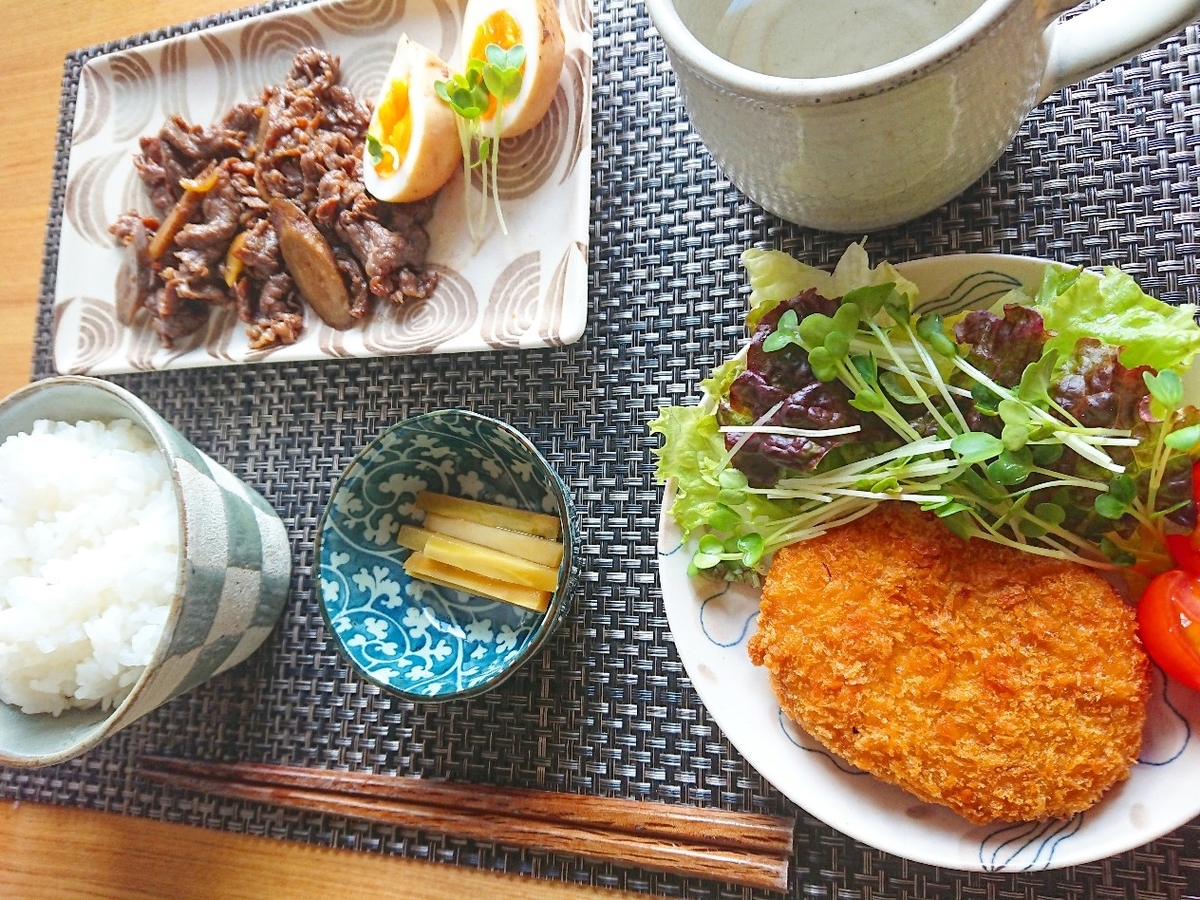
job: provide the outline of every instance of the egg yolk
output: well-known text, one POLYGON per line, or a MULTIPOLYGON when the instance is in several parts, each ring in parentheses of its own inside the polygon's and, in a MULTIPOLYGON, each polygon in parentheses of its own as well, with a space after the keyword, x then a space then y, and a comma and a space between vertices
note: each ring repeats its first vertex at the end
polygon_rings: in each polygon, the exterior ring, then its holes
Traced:
POLYGON ((374 167, 383 178, 394 174, 407 154, 412 136, 412 120, 408 94, 408 83, 403 80, 395 80, 377 109, 377 131, 374 135, 385 148, 382 158, 374 167), (394 155, 386 150, 389 146, 394 151, 394 155))
MULTIPOLYGON (((513 16, 507 10, 498 10, 490 15, 477 29, 470 50, 470 58, 486 62, 486 49, 489 44, 497 44, 503 51, 523 42, 521 28, 513 16)), ((493 118, 496 112, 498 102, 494 96, 489 99, 489 108, 483 113, 483 118, 493 118)), ((523 72, 525 67, 523 62, 521 67, 523 72)))

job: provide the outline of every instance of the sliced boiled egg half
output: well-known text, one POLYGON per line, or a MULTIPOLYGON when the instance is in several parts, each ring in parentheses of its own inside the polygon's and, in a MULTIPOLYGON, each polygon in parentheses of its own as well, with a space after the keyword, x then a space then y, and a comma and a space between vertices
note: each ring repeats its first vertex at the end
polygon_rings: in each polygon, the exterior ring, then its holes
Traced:
POLYGON ((520 92, 499 110, 495 98, 480 120, 479 133, 485 137, 512 137, 528 131, 542 119, 553 101, 562 69, 564 53, 564 36, 555 0, 468 0, 458 52, 460 69, 465 71, 471 59, 486 61, 486 47, 493 43, 506 51, 519 44, 525 49, 520 92))
POLYGON ((391 202, 412 202, 429 197, 444 185, 462 163, 462 150, 455 113, 435 93, 435 82, 450 78, 448 65, 432 51, 405 35, 400 38, 373 112, 363 153, 363 179, 368 192, 378 199, 391 202))

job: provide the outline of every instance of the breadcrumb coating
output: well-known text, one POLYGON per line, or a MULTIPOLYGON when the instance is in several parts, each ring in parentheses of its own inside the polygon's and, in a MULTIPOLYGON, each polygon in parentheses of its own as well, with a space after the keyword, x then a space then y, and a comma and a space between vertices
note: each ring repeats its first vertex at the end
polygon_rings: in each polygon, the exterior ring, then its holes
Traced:
POLYGON ((951 534, 936 518, 895 501, 858 520, 777 552, 764 586, 758 628, 748 647, 753 663, 766 666, 785 714, 846 761, 979 824, 1068 817, 1093 805, 1113 785, 1127 777, 1140 749, 1148 699, 1150 667, 1138 637, 1135 613, 1103 577, 1085 566, 1036 556, 981 540, 967 542, 951 534))

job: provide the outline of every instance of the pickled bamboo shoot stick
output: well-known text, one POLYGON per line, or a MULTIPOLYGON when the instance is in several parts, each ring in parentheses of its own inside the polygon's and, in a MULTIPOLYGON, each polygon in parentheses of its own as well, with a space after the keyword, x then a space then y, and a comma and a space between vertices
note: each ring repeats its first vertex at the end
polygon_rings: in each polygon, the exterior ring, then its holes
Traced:
POLYGON ((411 554, 404 563, 405 570, 410 576, 439 585, 483 597, 510 603, 538 612, 544 612, 548 608, 551 592, 502 581, 448 565, 429 558, 423 553, 418 551, 411 554))
POLYGON ((558 568, 551 568, 487 547, 439 534, 429 532, 422 552, 430 559, 496 579, 551 592, 557 588, 559 577, 558 568))
POLYGON ((483 524, 551 539, 556 539, 560 532, 559 519, 554 516, 421 490, 416 496, 416 506, 424 511, 455 518, 465 519, 483 524))
POLYGON ((449 517, 428 511, 423 524, 426 530, 495 549, 545 566, 558 567, 563 557, 563 545, 558 541, 526 533, 514 531, 465 519, 449 517))

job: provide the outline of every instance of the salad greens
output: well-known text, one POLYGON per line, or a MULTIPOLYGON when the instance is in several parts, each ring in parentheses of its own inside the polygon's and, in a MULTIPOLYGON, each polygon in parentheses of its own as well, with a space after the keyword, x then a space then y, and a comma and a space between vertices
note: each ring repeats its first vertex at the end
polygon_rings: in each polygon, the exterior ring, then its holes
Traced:
POLYGON ((1193 306, 1172 307, 1144 294, 1130 275, 1110 266, 1102 275, 1083 278, 1046 279, 1034 302, 1048 329, 1056 333, 1049 345, 1064 354, 1069 353, 1080 337, 1094 337, 1103 343, 1122 347, 1120 362, 1130 368, 1145 365, 1158 369, 1187 367, 1200 347, 1200 330, 1196 329, 1193 306))
POLYGON ((866 514, 881 501, 909 501, 939 516, 952 532, 1101 568, 1134 566, 1147 573, 1169 566, 1163 537, 1196 526, 1190 469, 1200 455, 1200 411, 1184 402, 1183 374, 1200 348, 1200 332, 1191 306, 1173 307, 1144 294, 1129 275, 1111 267, 1102 273, 1049 265, 1035 294, 1016 289, 989 308, 945 316, 920 311, 916 286, 886 262, 872 267, 861 244, 851 244, 832 273, 815 269, 777 251, 749 250, 742 256, 752 287, 747 321, 754 334, 745 351, 719 367, 702 385, 705 397, 699 406, 664 406, 650 430, 664 437, 657 451, 657 478, 677 483, 670 515, 696 543, 691 569, 717 577, 757 581, 775 550, 866 514))

